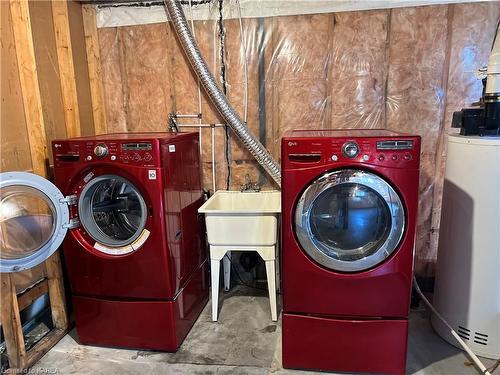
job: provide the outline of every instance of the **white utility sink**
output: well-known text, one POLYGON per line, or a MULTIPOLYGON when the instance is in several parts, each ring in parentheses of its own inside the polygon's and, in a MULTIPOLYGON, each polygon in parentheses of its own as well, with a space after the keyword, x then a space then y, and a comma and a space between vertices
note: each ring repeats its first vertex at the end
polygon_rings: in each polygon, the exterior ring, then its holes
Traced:
POLYGON ((230 287, 231 251, 256 251, 265 261, 272 321, 277 321, 276 282, 276 247, 279 215, 281 211, 281 193, 277 191, 251 192, 227 191, 218 191, 197 210, 205 215, 208 241, 210 246, 210 261, 212 284, 211 290, 212 300, 212 320, 217 322, 218 312, 218 304, 220 261, 223 260, 224 270, 224 287, 227 292, 230 287))
POLYGON ((218 191, 203 204, 198 211, 205 214, 208 241, 211 246, 275 246, 277 239, 278 217, 281 211, 281 193, 277 191, 247 192, 230 191, 218 191))

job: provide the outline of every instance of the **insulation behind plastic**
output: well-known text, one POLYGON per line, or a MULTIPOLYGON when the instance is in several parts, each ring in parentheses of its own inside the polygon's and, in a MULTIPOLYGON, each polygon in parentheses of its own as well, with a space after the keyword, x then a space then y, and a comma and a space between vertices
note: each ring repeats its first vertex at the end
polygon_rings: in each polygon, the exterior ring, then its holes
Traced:
MULTIPOLYGON (((486 64, 500 13, 500 2, 471 3, 320 14, 242 19, 243 40, 238 18, 225 19, 238 14, 237 2, 225 2, 224 14, 226 77, 229 101, 240 115, 244 113, 244 57, 248 63, 248 116, 247 125, 277 161, 280 157, 280 137, 289 129, 372 128, 387 128, 421 135, 423 140, 416 264, 418 274, 432 274, 436 254, 446 145, 445 136, 450 130, 452 113, 480 98, 482 85, 475 75, 476 70, 486 64)), ((108 131, 157 131, 166 129, 169 112, 197 114, 197 80, 169 24, 153 24, 99 29, 108 131)), ((229 155, 230 189, 238 189, 245 181, 245 174, 271 189, 273 184, 238 138, 232 134, 226 146, 223 128, 216 128, 216 163, 212 166, 210 156, 210 129, 202 131, 204 186, 210 189, 212 168, 216 169, 218 189, 225 188, 228 171, 225 154, 229 155)), ((219 10, 216 2, 209 8, 206 21, 195 21, 195 33, 201 52, 217 82, 221 84, 221 52, 217 21, 219 10)), ((202 104, 203 123, 224 122, 205 95, 202 104)), ((193 123, 193 119, 182 119, 183 123, 193 123)))

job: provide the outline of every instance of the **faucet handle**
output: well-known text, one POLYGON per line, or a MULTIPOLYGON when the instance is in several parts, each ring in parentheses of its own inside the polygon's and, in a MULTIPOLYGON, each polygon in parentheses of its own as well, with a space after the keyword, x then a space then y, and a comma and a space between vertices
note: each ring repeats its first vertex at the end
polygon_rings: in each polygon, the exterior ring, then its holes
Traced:
POLYGON ((251 180, 250 176, 247 172, 247 174, 245 174, 245 185, 250 185, 252 183, 251 180))
POLYGON ((246 174, 245 177, 245 182, 241 187, 240 192, 249 191, 259 192, 261 189, 258 183, 256 183, 252 182, 249 174, 246 174))

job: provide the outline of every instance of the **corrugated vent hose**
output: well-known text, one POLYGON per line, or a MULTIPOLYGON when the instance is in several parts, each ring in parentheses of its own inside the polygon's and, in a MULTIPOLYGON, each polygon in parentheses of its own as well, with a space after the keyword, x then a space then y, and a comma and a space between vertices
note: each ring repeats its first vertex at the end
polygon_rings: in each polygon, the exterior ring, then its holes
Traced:
POLYGON ((224 119, 257 161, 273 179, 280 188, 281 186, 281 171, 279 165, 267 150, 247 127, 233 108, 226 97, 219 88, 206 63, 202 56, 190 30, 180 2, 175 0, 165 0, 164 2, 168 16, 172 23, 179 41, 182 46, 189 61, 197 76, 210 99, 224 119))

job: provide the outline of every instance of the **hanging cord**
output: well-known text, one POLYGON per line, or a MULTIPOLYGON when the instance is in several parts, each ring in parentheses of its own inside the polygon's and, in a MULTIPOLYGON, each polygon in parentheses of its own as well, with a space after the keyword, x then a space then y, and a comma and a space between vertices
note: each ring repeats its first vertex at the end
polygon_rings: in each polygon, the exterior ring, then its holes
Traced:
MULTIPOLYGON (((420 296, 423 301, 429 308, 442 322, 450 331, 453 336, 481 372, 481 374, 487 375, 491 375, 491 369, 487 369, 479 359, 472 351, 451 326, 429 301, 422 292, 417 282, 416 277, 413 277, 413 286, 418 295, 420 296)), ((498 366, 498 361, 494 366, 498 366)))
POLYGON ((243 54, 244 60, 243 58, 244 68, 244 117, 243 119, 246 125, 247 124, 248 110, 248 72, 247 51, 247 47, 246 40, 243 28, 242 19, 241 5, 239 0, 236 0, 237 4, 240 33, 240 40, 243 50, 243 54))
MULTIPOLYGON (((202 125, 202 103, 201 84, 199 79, 197 79, 197 83, 198 105, 198 124, 202 125)), ((193 10, 193 0, 189 0, 189 9, 191 21, 191 28, 194 40, 196 40, 196 36, 194 19, 193 10)), ((201 127, 198 129, 199 133, 199 146, 200 160, 203 156, 202 130, 201 127)), ((215 181, 213 181, 213 185, 215 185, 215 181)))
MULTIPOLYGON (((225 56, 226 52, 225 47, 225 30, 223 20, 223 0, 218 0, 219 19, 218 20, 220 43, 220 73, 223 93, 227 98, 226 66, 226 61, 225 56)), ((229 190, 230 186, 231 172, 230 160, 229 155, 229 130, 227 124, 225 127, 225 156, 227 167, 226 190, 229 190)))
MULTIPOLYGON (((132 2, 116 3, 118 4, 111 3, 97 4, 97 8, 103 9, 104 8, 108 8, 131 7, 141 7, 164 6, 164 0, 159 1, 140 1, 132 2)), ((185 5, 194 6, 206 4, 210 3, 214 0, 178 0, 180 4, 185 5)))
POLYGON ((495 30, 497 30, 493 39, 491 47, 491 51, 492 51, 496 41, 496 39, 498 35, 498 31, 500 27, 500 18, 497 22, 497 25, 495 30))

